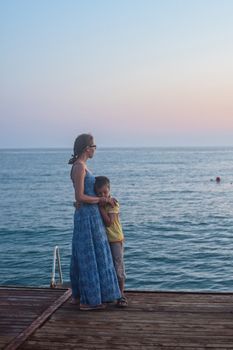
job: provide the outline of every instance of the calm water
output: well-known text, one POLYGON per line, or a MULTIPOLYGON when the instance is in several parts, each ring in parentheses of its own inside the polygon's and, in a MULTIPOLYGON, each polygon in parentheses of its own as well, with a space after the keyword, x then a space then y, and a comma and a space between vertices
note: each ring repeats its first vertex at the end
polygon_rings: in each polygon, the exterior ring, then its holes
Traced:
MULTIPOLYGON (((126 239, 125 256, 128 289, 167 290, 204 290, 233 291, 233 148, 170 148, 112 149, 97 149, 95 158, 89 162, 89 168, 97 175, 107 175, 112 181, 112 193, 121 203, 121 219, 126 239), (211 180, 220 175, 222 179, 220 185, 211 180)), ((73 218, 73 190, 69 177, 70 166, 66 164, 72 150, 59 149, 55 150, 0 150, 0 284, 15 285, 38 285, 49 286, 52 266, 53 247, 59 244, 61 256, 64 280, 68 282, 73 218)))

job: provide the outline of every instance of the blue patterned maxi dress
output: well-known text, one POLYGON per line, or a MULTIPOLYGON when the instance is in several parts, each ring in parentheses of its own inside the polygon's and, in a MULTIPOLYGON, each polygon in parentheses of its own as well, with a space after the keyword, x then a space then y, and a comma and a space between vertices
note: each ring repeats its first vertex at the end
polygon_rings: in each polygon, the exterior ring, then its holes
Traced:
MULTIPOLYGON (((117 279, 106 234, 105 227, 97 204, 86 204, 82 203, 80 208, 75 210, 74 219, 74 227, 72 245, 72 252, 70 272, 72 294, 74 298, 80 298, 80 304, 98 305, 104 302, 116 300, 121 297, 117 279)), ((94 187, 95 177, 87 170, 84 181, 84 192, 86 195, 95 196, 94 187)))

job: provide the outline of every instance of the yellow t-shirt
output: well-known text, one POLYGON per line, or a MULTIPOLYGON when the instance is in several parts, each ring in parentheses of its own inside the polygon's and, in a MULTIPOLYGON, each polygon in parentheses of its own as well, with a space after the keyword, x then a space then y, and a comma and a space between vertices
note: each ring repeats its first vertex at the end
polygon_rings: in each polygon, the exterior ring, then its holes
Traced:
POLYGON ((116 204, 113 208, 112 206, 108 204, 104 207, 105 211, 109 214, 116 214, 116 218, 112 224, 110 226, 106 227, 107 234, 109 242, 120 242, 124 240, 124 237, 121 224, 119 218, 119 205, 117 202, 116 204))

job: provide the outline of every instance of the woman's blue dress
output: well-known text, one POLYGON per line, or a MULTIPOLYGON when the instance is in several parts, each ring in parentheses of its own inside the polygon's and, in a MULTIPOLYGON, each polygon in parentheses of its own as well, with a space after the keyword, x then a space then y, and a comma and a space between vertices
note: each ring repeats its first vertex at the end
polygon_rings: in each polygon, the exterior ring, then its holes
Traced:
MULTIPOLYGON (((80 304, 98 305, 104 302, 116 300, 121 297, 117 279, 107 238, 104 224, 97 204, 86 204, 82 203, 80 208, 75 210, 74 219, 74 227, 72 245, 72 252, 70 274, 73 299, 80 298, 80 304)), ((87 170, 84 181, 84 192, 86 195, 95 196, 94 187, 95 177, 87 170)))

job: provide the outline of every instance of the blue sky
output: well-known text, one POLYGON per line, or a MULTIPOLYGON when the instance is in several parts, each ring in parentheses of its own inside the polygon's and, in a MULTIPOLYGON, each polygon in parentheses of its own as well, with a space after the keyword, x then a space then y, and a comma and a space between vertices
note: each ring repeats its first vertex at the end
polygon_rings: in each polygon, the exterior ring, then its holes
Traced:
POLYGON ((92 132, 101 146, 199 146, 232 145, 233 119, 233 20, 233 1, 199 0, 130 0, 106 1, 102 0, 68 1, 62 0, 18 1, 10 0, 0 2, 0 36, 2 52, 0 58, 0 147, 70 147, 77 134, 84 132, 92 132))

